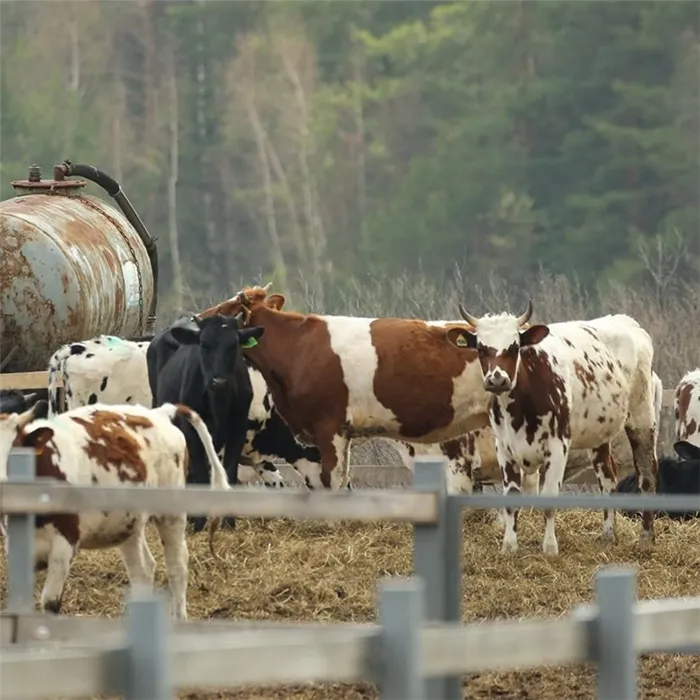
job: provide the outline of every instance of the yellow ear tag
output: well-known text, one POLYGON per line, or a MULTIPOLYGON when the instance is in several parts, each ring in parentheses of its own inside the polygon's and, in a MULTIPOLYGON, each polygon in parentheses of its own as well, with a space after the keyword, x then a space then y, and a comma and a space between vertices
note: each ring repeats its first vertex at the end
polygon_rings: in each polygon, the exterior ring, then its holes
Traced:
POLYGON ((468 343, 466 337, 463 335, 459 335, 456 340, 455 343, 458 347, 467 347, 468 343))

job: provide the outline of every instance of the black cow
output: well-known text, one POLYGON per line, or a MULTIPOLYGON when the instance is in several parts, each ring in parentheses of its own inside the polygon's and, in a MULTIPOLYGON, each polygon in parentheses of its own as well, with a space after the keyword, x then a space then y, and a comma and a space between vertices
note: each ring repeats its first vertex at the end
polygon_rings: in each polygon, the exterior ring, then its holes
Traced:
MULTIPOLYGON (((248 415, 253 396, 251 380, 239 348, 253 346, 263 335, 265 329, 257 327, 242 328, 241 318, 218 315, 204 319, 190 318, 181 319, 154 337, 147 350, 148 377, 155 407, 167 402, 183 403, 199 413, 209 429, 217 452, 224 450, 223 464, 231 484, 238 484, 238 465, 246 436, 248 415)), ((201 441, 186 421, 175 420, 186 437, 190 459, 187 482, 197 484, 208 484, 208 464, 201 441)), ((196 532, 204 527, 207 518, 197 516, 190 519, 196 532)), ((224 524, 234 528, 235 518, 225 518, 224 524)))
MULTIPOLYGON (((700 517, 700 448, 686 441, 678 441, 673 445, 679 457, 663 456, 659 458, 659 466, 657 482, 657 493, 675 495, 699 495, 699 509, 695 511, 668 512, 662 511, 657 512, 657 516, 664 515, 677 520, 685 520, 700 517)), ((637 482, 637 475, 633 472, 618 483, 616 490, 621 493, 639 493, 639 486, 637 482)), ((629 511, 623 514, 637 518, 641 514, 629 511)))

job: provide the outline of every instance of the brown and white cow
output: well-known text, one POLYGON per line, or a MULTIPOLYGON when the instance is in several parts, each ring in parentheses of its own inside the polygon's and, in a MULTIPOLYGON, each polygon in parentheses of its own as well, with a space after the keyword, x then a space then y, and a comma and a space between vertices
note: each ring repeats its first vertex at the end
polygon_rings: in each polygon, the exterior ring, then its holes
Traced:
MULTIPOLYGON (((490 420, 496 441, 496 450, 503 475, 504 493, 521 491, 521 473, 533 473, 541 466, 544 474, 543 493, 556 495, 560 490, 570 449, 593 449, 594 466, 601 490, 607 494, 616 488, 615 470, 610 458, 610 441, 624 428, 631 445, 636 472, 641 476, 641 491, 654 492, 657 470, 654 384, 652 372, 653 348, 651 339, 636 321, 623 314, 590 320, 534 325, 524 331, 522 327, 532 314, 532 302, 520 317, 505 313, 476 317, 468 314, 460 304, 461 315, 476 331, 450 329, 446 334, 456 348, 461 348, 470 356, 476 349, 483 372, 483 387, 495 398, 490 408, 490 420)), ((503 551, 517 551, 517 509, 507 509, 503 551)), ((546 522, 543 551, 555 556, 558 552, 553 511, 545 511, 546 522)), ((645 544, 653 539, 652 513, 644 513, 640 543, 645 544)), ((614 512, 605 510, 603 538, 614 539, 614 512)))
POLYGON ((244 290, 228 300, 199 314, 202 318, 216 313, 237 314, 242 308, 248 315, 248 323, 263 327, 270 341, 243 352, 261 372, 271 392, 275 406, 300 441, 317 445, 321 456, 320 483, 328 489, 346 485, 349 477, 347 468, 349 443, 352 438, 382 437, 422 444, 447 442, 488 425, 488 396, 483 389, 483 379, 476 352, 464 353, 447 342, 445 325, 465 328, 465 324, 402 319, 309 315, 282 311, 285 300, 281 294, 268 295, 267 288, 253 287, 244 290))
MULTIPOLYGON (((184 434, 171 422, 178 414, 189 421, 202 441, 210 463, 212 488, 230 489, 224 469, 215 452, 211 437, 202 419, 194 411, 183 405, 165 404, 155 409, 133 405, 112 405, 96 404, 77 408, 50 419, 34 419, 39 411, 46 408, 44 401, 22 414, 0 414, 0 481, 6 479, 8 457, 11 447, 33 447, 36 452, 36 475, 60 480, 75 485, 110 486, 124 484, 140 487, 185 487, 188 455, 184 434)), ((79 549, 98 549, 119 546, 131 582, 152 585, 156 565, 145 538, 145 528, 149 514, 118 511, 36 516, 35 567, 49 569, 41 596, 41 609, 59 613, 65 583, 73 558, 79 549)), ((186 593, 189 556, 185 538, 186 513, 175 516, 156 516, 154 520, 162 543, 171 596, 171 609, 175 618, 186 619, 186 593)))
POLYGON ((674 396, 675 422, 676 441, 673 447, 680 458, 687 460, 700 459, 700 367, 686 373, 681 379, 676 388, 674 396))

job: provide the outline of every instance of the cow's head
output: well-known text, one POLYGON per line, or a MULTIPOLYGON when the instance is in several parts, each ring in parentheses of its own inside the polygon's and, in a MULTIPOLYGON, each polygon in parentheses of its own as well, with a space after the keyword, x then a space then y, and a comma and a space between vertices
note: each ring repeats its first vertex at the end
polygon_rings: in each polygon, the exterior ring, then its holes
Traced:
POLYGON ((540 343, 550 333, 547 325, 535 325, 524 328, 533 313, 532 301, 529 301, 527 311, 518 317, 505 313, 478 318, 470 315, 460 303, 459 308, 462 317, 476 330, 473 332, 464 328, 451 328, 446 332, 449 342, 461 349, 476 349, 484 376, 484 388, 495 395, 510 391, 515 387, 520 361, 520 348, 540 343))
POLYGON ((7 476, 7 464, 10 451, 13 446, 32 446, 21 439, 26 426, 33 421, 40 418, 46 418, 48 411, 47 401, 41 400, 22 413, 0 413, 0 480, 5 480, 7 476))
POLYGON ((194 317, 182 320, 173 325, 170 330, 173 338, 182 345, 199 344, 201 352, 201 361, 202 371, 207 389, 224 389, 233 385, 235 372, 241 349, 255 346, 264 333, 264 327, 243 327, 243 314, 239 313, 236 317, 217 314, 204 318, 194 317))
POLYGON ((244 318, 243 326, 250 323, 252 315, 256 307, 263 306, 267 308, 279 311, 284 307, 285 297, 280 294, 267 295, 272 283, 269 283, 263 287, 257 286, 245 288, 229 299, 205 310, 196 316, 201 319, 217 314, 222 314, 228 316, 235 316, 243 312, 244 318))

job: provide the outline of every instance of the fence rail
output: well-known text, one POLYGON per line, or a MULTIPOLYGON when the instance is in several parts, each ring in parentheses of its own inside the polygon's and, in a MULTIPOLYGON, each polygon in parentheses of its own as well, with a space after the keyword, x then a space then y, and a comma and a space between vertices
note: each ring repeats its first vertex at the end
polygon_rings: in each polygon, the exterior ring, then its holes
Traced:
MULTIPOLYGON (((608 570, 597 575, 598 605, 576 607, 565 618, 503 621, 472 625, 453 624, 427 625, 422 615, 411 616, 410 608, 423 606, 423 587, 421 581, 383 582, 379 625, 308 625, 281 624, 263 629, 238 630, 224 623, 217 632, 207 630, 205 625, 189 623, 170 626, 162 597, 139 591, 127 605, 127 620, 111 621, 120 638, 102 642, 87 634, 76 648, 63 642, 60 648, 34 647, 4 648, 0 661, 2 696, 19 700, 59 694, 64 698, 127 692, 124 682, 133 663, 135 636, 160 644, 163 658, 151 660, 153 674, 166 667, 170 669, 167 692, 197 688, 234 688, 248 685, 311 682, 345 682, 363 680, 377 682, 386 690, 384 697, 390 697, 384 666, 395 650, 386 648, 384 637, 403 625, 407 616, 412 624, 400 634, 415 637, 420 687, 408 695, 399 695, 404 700, 426 698, 422 688, 425 678, 470 672, 596 662, 603 668, 617 669, 620 654, 627 650, 635 655, 690 645, 700 645, 700 598, 634 602, 635 576, 633 570, 608 570), (631 623, 613 648, 605 649, 602 643, 612 631, 610 621, 599 612, 609 608, 630 612, 631 623)), ((615 700, 633 696, 615 694, 615 700)))
POLYGON ((8 516, 8 611, 1 616, 0 698, 81 697, 106 693, 123 695, 130 700, 171 698, 174 690, 195 687, 233 687, 252 684, 367 680, 379 683, 383 700, 455 700, 462 697, 462 673, 592 661, 598 663, 600 700, 631 700, 636 697, 637 654, 668 650, 700 654, 700 598, 635 601, 635 571, 615 568, 598 573, 596 605, 578 606, 563 618, 501 621, 475 625, 461 625, 461 517, 463 508, 505 507, 691 510, 700 507, 697 498, 673 496, 535 496, 447 495, 444 458, 417 458, 413 491, 330 493, 257 490, 240 486, 226 492, 191 486, 180 489, 78 486, 34 479, 34 452, 15 448, 9 457, 8 481, 0 486, 0 510, 8 516), (33 613, 34 516, 54 512, 89 512, 122 509, 158 514, 187 512, 208 515, 402 521, 414 524, 414 579, 386 581, 382 584, 378 625, 262 624, 218 621, 175 623, 168 618, 163 597, 135 588, 124 619, 64 618, 33 613))

